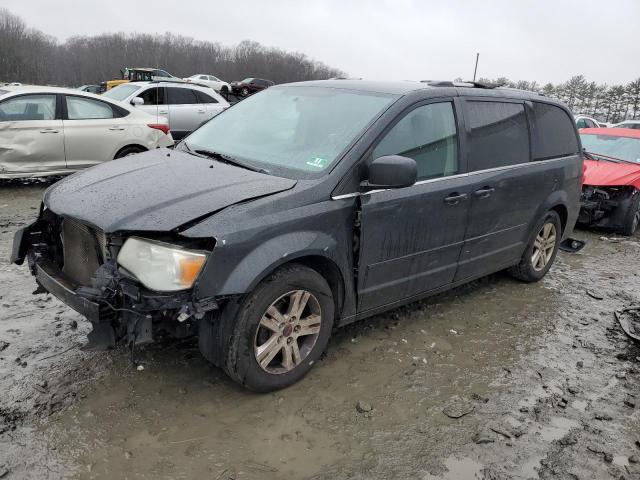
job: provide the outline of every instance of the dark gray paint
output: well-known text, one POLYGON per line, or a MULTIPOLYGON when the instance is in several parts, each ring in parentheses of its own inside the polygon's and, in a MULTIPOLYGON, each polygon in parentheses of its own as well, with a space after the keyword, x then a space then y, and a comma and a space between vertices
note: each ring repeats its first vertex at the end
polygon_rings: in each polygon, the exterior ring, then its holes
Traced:
POLYGON ((336 272, 345 298, 337 311, 343 323, 436 292, 513 264, 520 257, 536 221, 550 208, 562 209, 566 222, 564 237, 570 233, 577 215, 582 162, 579 155, 471 175, 466 172, 466 136, 459 95, 486 98, 556 102, 532 93, 507 89, 485 90, 474 88, 430 87, 423 84, 407 82, 388 83, 353 81, 305 82, 307 86, 355 89, 394 94, 398 98, 349 149, 326 176, 318 179, 297 181, 260 174, 175 151, 167 159, 165 151, 153 152, 103 165, 72 177, 46 192, 45 204, 59 214, 72 216, 109 231, 179 231, 184 238, 215 239, 215 246, 194 290, 195 299, 224 297, 246 293, 281 264, 293 261, 320 263, 336 272), (359 193, 373 146, 402 114, 421 103, 454 98, 459 126, 460 175, 388 191, 359 193), (475 198, 474 192, 489 184, 495 190, 489 198, 475 198), (446 205, 444 199, 454 193, 468 195, 456 205, 446 205), (353 235, 360 237, 360 248, 354 256, 353 235), (362 226, 355 226, 360 211, 362 226), (457 269, 459 254, 463 266, 457 269))
POLYGON ((108 162, 78 173, 55 184, 45 192, 44 204, 57 214, 71 217, 95 226, 108 233, 119 231, 170 231, 192 220, 214 212, 238 202, 286 190, 295 185, 296 181, 271 176, 234 167, 208 159, 194 156, 177 150, 160 149, 108 162))

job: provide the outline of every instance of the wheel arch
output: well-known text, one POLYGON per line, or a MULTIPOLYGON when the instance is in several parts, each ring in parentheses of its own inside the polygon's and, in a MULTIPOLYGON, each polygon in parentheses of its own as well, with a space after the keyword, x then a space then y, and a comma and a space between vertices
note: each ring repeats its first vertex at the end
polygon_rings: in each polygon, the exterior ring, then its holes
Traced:
POLYGON ((227 249, 228 245, 218 244, 213 250, 211 260, 205 267, 196 285, 196 297, 227 297, 243 295, 254 290, 258 284, 278 269, 286 265, 294 263, 301 264, 318 272, 328 282, 334 296, 337 316, 341 316, 346 304, 353 300, 353 279, 348 276, 350 270, 347 259, 341 257, 337 241, 326 233, 306 231, 308 232, 291 232, 273 238, 261 244, 249 252, 233 252, 227 249), (241 255, 238 262, 232 260, 237 254, 241 255))
POLYGON ((568 218, 568 210, 565 204, 559 203, 549 208, 555 212, 560 216, 562 236, 566 230, 568 218))
POLYGON ((119 158, 118 157, 118 155, 124 150, 128 148, 132 148, 133 147, 138 148, 142 151, 140 152, 147 151, 148 151, 148 148, 141 144, 132 143, 125 145, 118 149, 114 155, 113 154, 113 159, 119 158))

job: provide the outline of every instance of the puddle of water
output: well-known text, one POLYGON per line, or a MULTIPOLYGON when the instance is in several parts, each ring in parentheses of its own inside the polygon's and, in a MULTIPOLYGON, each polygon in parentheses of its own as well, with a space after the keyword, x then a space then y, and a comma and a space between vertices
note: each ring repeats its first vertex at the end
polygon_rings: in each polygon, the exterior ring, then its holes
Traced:
POLYGON ((424 480, 476 480, 480 478, 480 473, 484 465, 469 458, 460 458, 450 457, 445 460, 445 465, 448 470, 447 472, 439 476, 434 476, 428 473, 424 478, 424 480))
POLYGON ((533 456, 522 465, 519 472, 523 478, 538 478, 538 470, 540 466, 540 462, 544 456, 533 456))
POLYGON ((568 433, 570 429, 578 427, 579 423, 575 420, 562 417, 552 417, 548 425, 542 426, 539 432, 543 440, 550 442, 560 439, 568 433))
POLYGON ((612 463, 619 466, 624 467, 625 467, 629 465, 628 457, 627 457, 623 455, 618 455, 620 456, 614 456, 613 461, 612 463))
POLYGON ((585 411, 587 406, 588 406, 588 402, 585 400, 576 400, 572 402, 573 409, 574 408, 582 412, 584 412, 585 411))

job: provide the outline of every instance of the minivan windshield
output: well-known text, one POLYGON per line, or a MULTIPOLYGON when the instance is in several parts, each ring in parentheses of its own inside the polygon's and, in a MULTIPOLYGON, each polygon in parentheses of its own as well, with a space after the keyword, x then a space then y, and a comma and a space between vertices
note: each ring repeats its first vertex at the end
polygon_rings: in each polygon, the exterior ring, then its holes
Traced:
POLYGON ((113 99, 113 100, 122 101, 141 88, 142 87, 134 85, 128 84, 123 84, 115 87, 103 93, 103 96, 113 99))
POLYGON ((640 163, 640 138, 635 138, 607 135, 581 134, 581 141, 584 149, 588 152, 597 155, 598 154, 629 162, 640 163))
POLYGON ((215 117, 185 139, 186 149, 193 151, 204 150, 228 156, 253 167, 295 178, 312 178, 325 171, 339 158, 341 154, 359 135, 396 97, 391 95, 334 88, 294 86, 271 88, 241 101, 223 113, 215 117))

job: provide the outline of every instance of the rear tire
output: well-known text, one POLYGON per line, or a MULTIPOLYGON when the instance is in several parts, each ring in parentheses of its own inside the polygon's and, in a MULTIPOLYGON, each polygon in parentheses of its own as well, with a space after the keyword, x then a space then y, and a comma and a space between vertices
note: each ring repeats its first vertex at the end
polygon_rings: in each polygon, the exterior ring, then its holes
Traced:
POLYGON ((250 91, 249 90, 247 87, 245 87, 241 89, 241 94, 244 98, 245 97, 249 96, 250 91))
POLYGON ((620 231, 623 235, 627 236, 631 236, 635 234, 640 224, 640 191, 634 191, 633 197, 630 204, 624 219, 623 225, 620 231))
POLYGON ((114 159, 122 158, 128 156, 140 153, 146 150, 142 147, 134 146, 123 147, 120 151, 118 151, 115 156, 114 159))
POLYGON ((519 263, 515 266, 509 269, 509 273, 517 279, 526 282, 536 282, 542 279, 546 274, 555 260, 561 240, 562 234, 562 228, 560 218, 557 212, 549 210, 537 224, 531 239, 525 250, 519 263))
POLYGON ((264 280, 237 304, 228 305, 217 318, 202 320, 199 332, 199 342, 201 351, 206 358, 224 369, 233 380, 251 390, 259 392, 267 392, 284 388, 302 379, 309 371, 325 349, 332 331, 335 307, 331 289, 324 278, 314 270, 298 264, 292 264, 281 268, 264 280))

